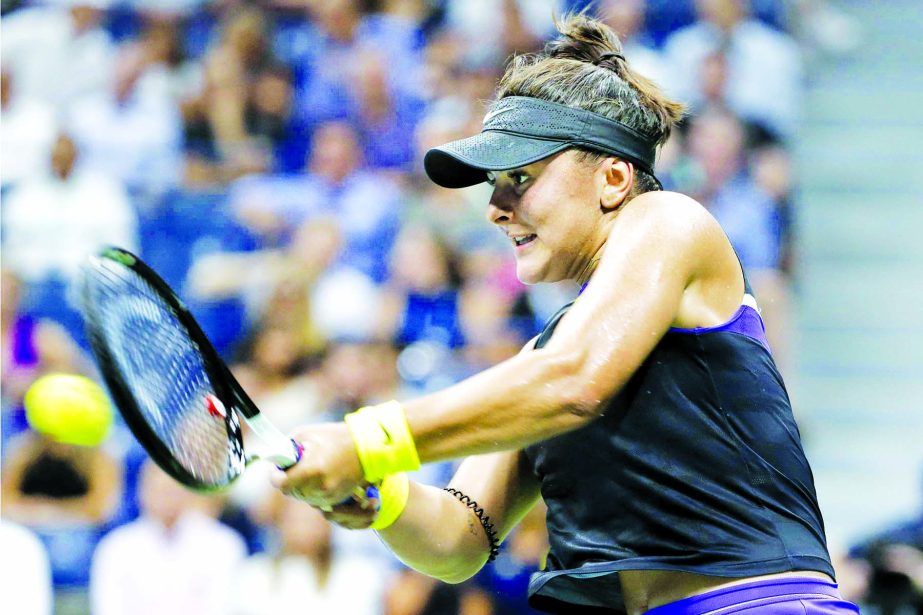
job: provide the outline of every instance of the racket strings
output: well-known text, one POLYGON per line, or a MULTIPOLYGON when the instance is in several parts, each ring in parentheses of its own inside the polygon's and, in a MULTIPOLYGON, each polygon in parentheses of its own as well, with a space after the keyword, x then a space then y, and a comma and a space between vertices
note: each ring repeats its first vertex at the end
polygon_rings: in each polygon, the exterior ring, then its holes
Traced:
MULTIPOLYGON (((152 286, 133 270, 107 260, 100 260, 85 277, 84 298, 92 324, 93 334, 100 336, 144 420, 180 466, 205 486, 222 486, 237 477, 243 471, 243 454, 233 433, 233 425, 207 411, 206 398, 216 395, 201 353, 172 309, 152 286)), ((237 418, 228 410, 229 420, 237 418)))

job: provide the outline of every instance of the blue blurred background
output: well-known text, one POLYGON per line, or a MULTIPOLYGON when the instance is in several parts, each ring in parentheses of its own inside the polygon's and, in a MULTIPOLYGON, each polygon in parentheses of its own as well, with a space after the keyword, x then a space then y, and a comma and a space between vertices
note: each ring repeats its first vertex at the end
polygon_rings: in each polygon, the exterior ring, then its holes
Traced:
MULTIPOLYGON (((667 187, 699 198, 723 224, 752 278, 778 363, 788 383, 814 472, 842 590, 870 613, 923 613, 923 216, 923 119, 923 9, 918 0, 361 0, 4 0, 2 4, 2 525, 0 608, 6 613, 258 613, 299 612, 403 615, 525 613, 525 582, 541 561, 546 543, 539 509, 506 541, 499 560, 460 587, 437 583, 404 569, 369 533, 333 529, 308 507, 291 505, 269 491, 263 471, 255 468, 227 494, 205 497, 184 491, 156 472, 122 424, 97 448, 56 443, 30 428, 21 402, 25 391, 42 373, 81 373, 96 378, 70 285, 84 256, 108 242, 136 251, 179 291, 252 397, 280 428, 335 418, 363 404, 411 397, 458 380, 513 354, 576 289, 567 285, 527 288, 518 282, 507 241, 484 220, 485 186, 455 191, 435 187, 422 174, 421 155, 431 146, 475 132, 509 54, 535 50, 552 31, 552 11, 588 9, 621 34, 629 61, 691 107, 689 116, 661 153, 657 172, 667 187)), ((454 468, 449 464, 424 468, 417 479, 444 485, 454 468)))

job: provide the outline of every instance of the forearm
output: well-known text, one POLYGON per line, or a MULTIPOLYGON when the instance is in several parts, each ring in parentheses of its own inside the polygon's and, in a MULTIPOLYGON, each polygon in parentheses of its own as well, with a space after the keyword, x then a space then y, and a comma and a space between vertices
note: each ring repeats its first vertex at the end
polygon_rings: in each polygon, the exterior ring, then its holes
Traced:
MULTIPOLYGON (((476 573, 487 561, 491 548, 491 542, 479 516, 467 505, 446 491, 411 483, 411 489, 406 506, 393 525, 380 532, 382 538, 401 560, 422 573, 450 582, 462 581, 476 573)), ((489 520, 497 540, 502 540, 539 500, 540 488, 527 460, 521 450, 468 458, 462 463, 449 485, 465 495, 483 509, 484 520, 489 520)))
POLYGON ((494 451, 517 449, 582 426, 595 418, 602 400, 593 380, 583 373, 581 357, 556 355, 541 349, 521 354, 444 390, 404 403, 407 419, 421 461, 425 463, 494 451))
POLYGON ((407 506, 395 523, 378 534, 389 549, 406 565, 422 573, 450 583, 457 583, 473 576, 487 561, 489 554, 489 543, 484 530, 473 513, 453 496, 444 490, 411 482, 407 506))

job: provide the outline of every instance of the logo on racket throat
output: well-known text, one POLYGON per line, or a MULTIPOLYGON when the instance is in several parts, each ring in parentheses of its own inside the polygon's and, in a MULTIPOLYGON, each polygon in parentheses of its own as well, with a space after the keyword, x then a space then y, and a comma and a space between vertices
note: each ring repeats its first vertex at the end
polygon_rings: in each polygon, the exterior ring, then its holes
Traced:
POLYGON ((222 402, 214 394, 207 394, 205 397, 205 401, 206 409, 210 415, 216 418, 225 419, 227 418, 227 412, 222 402))

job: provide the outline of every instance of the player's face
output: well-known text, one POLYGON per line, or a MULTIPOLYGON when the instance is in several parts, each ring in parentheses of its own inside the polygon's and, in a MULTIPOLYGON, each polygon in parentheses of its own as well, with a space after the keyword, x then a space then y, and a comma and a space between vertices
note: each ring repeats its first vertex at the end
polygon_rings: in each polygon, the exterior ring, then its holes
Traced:
POLYGON ((578 160, 576 152, 566 151, 538 162, 520 168, 489 174, 489 182, 495 187, 487 213, 488 219, 502 230, 510 239, 517 260, 517 275, 523 283, 555 282, 578 277, 606 240, 599 197, 600 182, 594 167, 578 160))

